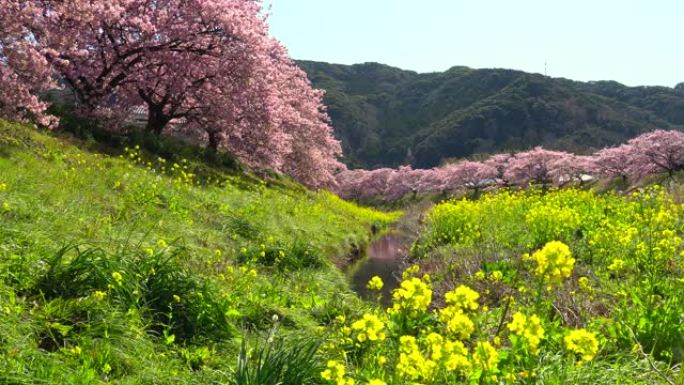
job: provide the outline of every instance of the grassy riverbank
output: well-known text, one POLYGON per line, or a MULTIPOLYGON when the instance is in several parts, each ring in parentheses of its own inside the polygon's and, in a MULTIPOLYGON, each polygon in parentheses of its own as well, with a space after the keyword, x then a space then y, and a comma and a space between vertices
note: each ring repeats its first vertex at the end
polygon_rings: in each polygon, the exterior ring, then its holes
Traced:
MULTIPOLYGON (((174 383, 239 383, 238 356, 244 335, 249 349, 259 346, 276 327, 275 339, 288 339, 278 349, 284 355, 304 354, 308 343, 297 336, 311 336, 341 312, 357 312, 365 306, 350 292, 345 279, 330 259, 368 241, 371 227, 383 228, 397 217, 347 203, 326 192, 312 193, 287 180, 270 178, 269 182, 226 168, 185 151, 186 158, 158 151, 151 152, 134 141, 118 147, 41 133, 23 125, 0 120, 0 382, 9 384, 174 383)), ((319 378, 319 370, 315 368, 300 374, 319 378)))

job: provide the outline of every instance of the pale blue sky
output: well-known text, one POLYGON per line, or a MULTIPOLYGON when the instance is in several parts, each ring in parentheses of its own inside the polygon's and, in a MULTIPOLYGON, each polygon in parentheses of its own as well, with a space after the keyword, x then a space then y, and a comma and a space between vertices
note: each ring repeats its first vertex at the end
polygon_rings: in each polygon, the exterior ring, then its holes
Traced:
POLYGON ((549 75, 579 80, 616 80, 628 85, 663 85, 671 87, 684 80, 684 0, 421 0, 264 0, 264 6, 271 5, 270 32, 285 44, 294 58, 349 64, 374 61, 420 72, 442 71, 454 65, 464 65, 476 68, 510 68, 543 74, 546 61, 549 75))

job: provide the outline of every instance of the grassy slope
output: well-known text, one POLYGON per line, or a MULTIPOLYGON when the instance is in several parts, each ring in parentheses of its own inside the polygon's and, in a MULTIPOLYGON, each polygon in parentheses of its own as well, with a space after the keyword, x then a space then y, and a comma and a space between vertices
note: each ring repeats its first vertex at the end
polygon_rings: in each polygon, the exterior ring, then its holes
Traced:
POLYGON ((179 167, 133 148, 119 157, 84 151, 68 141, 0 120, 0 383, 97 383, 105 380, 121 383, 200 383, 230 382, 242 332, 252 339, 273 327, 272 315, 278 315, 283 331, 278 335, 311 334, 337 312, 362 306, 350 292, 343 277, 327 257, 344 254, 351 245, 366 242, 371 226, 385 226, 394 216, 358 207, 325 192, 311 193, 285 181, 270 186, 241 175, 230 175, 212 169, 213 182, 200 184, 192 173, 198 163, 175 160, 179 167), (64 245, 80 245, 61 259, 54 257, 64 245))

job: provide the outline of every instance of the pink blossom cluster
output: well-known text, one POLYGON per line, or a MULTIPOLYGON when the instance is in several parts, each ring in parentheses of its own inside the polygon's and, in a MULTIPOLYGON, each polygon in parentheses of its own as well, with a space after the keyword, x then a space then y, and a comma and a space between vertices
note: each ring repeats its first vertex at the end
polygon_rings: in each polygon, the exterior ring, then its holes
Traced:
POLYGON ((168 133, 171 121, 184 121, 184 133, 202 140, 214 150, 222 149, 235 155, 250 167, 286 173, 315 188, 335 183, 333 173, 340 169, 341 146, 335 138, 322 101, 322 92, 313 89, 304 72, 298 68, 283 46, 270 35, 260 0, 85 0, 49 1, 0 0, 0 115, 14 119, 38 119, 49 122, 43 114, 47 105, 38 99, 39 93, 54 86, 53 79, 63 80, 74 94, 82 111, 118 122, 135 107, 143 105, 147 112, 146 129, 157 134, 168 133))
POLYGON ((649 174, 666 173, 671 174, 684 169, 684 133, 677 131, 656 130, 639 136, 620 146, 605 148, 587 156, 558 151, 552 151, 537 147, 531 150, 512 154, 496 154, 483 161, 472 161, 466 160, 431 169, 417 170, 404 166, 397 169, 384 168, 373 170, 346 170, 337 175, 337 191, 343 198, 364 200, 373 199, 395 200, 410 194, 453 192, 468 189, 476 190, 490 187, 539 185, 543 187, 560 186, 601 178, 618 178, 625 182, 632 181, 649 174))

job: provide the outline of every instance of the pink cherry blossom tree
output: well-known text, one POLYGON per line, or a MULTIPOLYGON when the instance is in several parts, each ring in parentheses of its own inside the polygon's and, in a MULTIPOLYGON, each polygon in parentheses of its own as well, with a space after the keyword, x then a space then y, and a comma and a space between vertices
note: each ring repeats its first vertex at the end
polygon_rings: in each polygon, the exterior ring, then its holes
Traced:
POLYGON ((410 166, 401 166, 391 174, 387 182, 387 186, 385 190, 384 198, 390 201, 399 199, 409 194, 415 197, 418 192, 424 192, 424 185, 421 184, 426 173, 430 173, 430 170, 414 169, 410 166))
POLYGON ((444 185, 444 189, 448 190, 452 190, 460 188, 468 188, 476 191, 483 187, 491 184, 495 184, 495 180, 497 176, 497 170, 494 166, 480 162, 464 160, 457 163, 445 166, 441 168, 445 175, 444 185))
POLYGON ((500 184, 506 185, 508 181, 504 180, 504 175, 506 170, 508 166, 509 161, 513 158, 513 154, 507 153, 502 153, 500 154, 496 154, 491 156, 483 162, 486 165, 492 167, 496 170, 496 178, 500 184))
POLYGON ((540 147, 537 147, 532 150, 516 154, 513 158, 509 160, 507 169, 504 174, 504 178, 514 184, 520 185, 537 184, 541 185, 544 190, 553 183, 553 178, 556 166, 565 158, 570 157, 569 153, 557 151, 552 151, 546 150, 540 147))
POLYGON ((655 130, 632 139, 628 142, 639 156, 632 157, 632 163, 638 173, 667 172, 670 177, 675 172, 684 169, 684 133, 673 130, 668 131, 664 130, 655 130))
POLYGON ((55 82, 51 79, 52 71, 33 40, 31 30, 25 26, 31 21, 31 14, 37 11, 33 2, 18 0, 1 0, 0 5, 0 116, 11 119, 24 121, 31 119, 45 126, 53 126, 56 122, 55 118, 44 114, 48 105, 39 99, 38 94, 55 87, 55 82))
MULTIPOLYGON (((268 52, 264 51, 268 38, 259 2, 247 0, 130 0, 37 2, 38 11, 28 25, 46 58, 73 89, 81 104, 91 110, 104 105, 113 110, 123 110, 141 103, 146 105, 148 114, 147 129, 160 134, 171 120, 181 118, 191 119, 205 112, 213 103, 242 100, 246 90, 253 91, 248 86, 255 69, 262 65, 268 65, 268 52)), ((236 110, 228 104, 227 109, 236 110)))
POLYGON ((657 172, 666 172, 670 175, 679 170, 684 169, 684 133, 677 131, 668 131, 659 130, 636 137, 623 145, 603 149, 589 156, 571 154, 566 152, 546 150, 540 147, 514 155, 508 154, 496 154, 481 162, 463 161, 427 170, 413 169, 407 165, 394 170, 385 168, 371 171, 356 170, 337 175, 337 189, 344 197, 355 197, 364 194, 366 198, 382 196, 388 200, 396 200, 408 194, 445 192, 471 188, 477 191, 491 182, 498 181, 500 185, 514 184, 522 186, 530 184, 539 184, 546 190, 550 185, 563 186, 575 183, 582 184, 597 177, 617 177, 626 183, 629 179, 657 172))
POLYGON ((595 159, 590 156, 571 155, 561 157, 552 163, 551 168, 551 176, 554 184, 558 186, 563 186, 577 182, 583 184, 584 182, 593 178, 592 174, 596 173, 595 159))
POLYGON ((311 187, 319 187, 334 183, 333 173, 342 166, 337 159, 341 154, 339 142, 334 138, 322 101, 322 93, 314 90, 305 75, 289 57, 281 44, 269 36, 260 0, 180 0, 38 1, 0 0, 0 21, 11 21, 0 26, 0 81, 19 92, 7 93, 0 91, 0 104, 6 116, 14 106, 39 112, 47 105, 38 102, 36 85, 46 84, 53 72, 66 82, 77 98, 81 110, 90 114, 121 118, 135 106, 144 105, 147 113, 146 129, 157 134, 167 131, 171 122, 184 122, 183 132, 204 140, 215 151, 221 148, 234 154, 250 167, 288 173, 311 187))
POLYGON ((380 168, 382 169, 368 170, 359 169, 353 170, 346 170, 337 175, 337 185, 339 186, 336 190, 339 195, 346 199, 367 200, 373 198, 383 197, 387 188, 389 179, 396 170, 389 168, 380 168))
POLYGON ((624 183, 628 183, 628 179, 637 175, 635 164, 644 163, 645 160, 636 148, 630 144, 624 144, 619 146, 605 148, 594 153, 592 157, 594 166, 596 171, 600 176, 618 178, 624 183))

